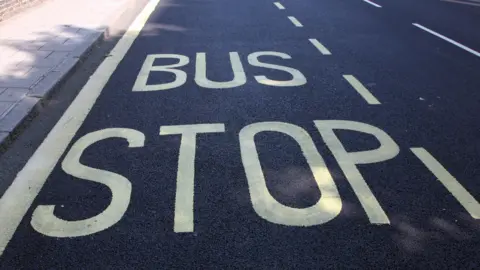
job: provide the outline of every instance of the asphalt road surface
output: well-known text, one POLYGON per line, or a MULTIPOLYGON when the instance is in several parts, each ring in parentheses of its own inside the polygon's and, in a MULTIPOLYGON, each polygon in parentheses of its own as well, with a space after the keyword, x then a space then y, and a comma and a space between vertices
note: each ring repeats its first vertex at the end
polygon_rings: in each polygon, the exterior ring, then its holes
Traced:
POLYGON ((4 269, 342 269, 476 269, 480 268, 480 45, 480 5, 479 1, 294 0, 224 0, 151 0, 102 63, 60 119, 0 199, 0 267, 4 269))

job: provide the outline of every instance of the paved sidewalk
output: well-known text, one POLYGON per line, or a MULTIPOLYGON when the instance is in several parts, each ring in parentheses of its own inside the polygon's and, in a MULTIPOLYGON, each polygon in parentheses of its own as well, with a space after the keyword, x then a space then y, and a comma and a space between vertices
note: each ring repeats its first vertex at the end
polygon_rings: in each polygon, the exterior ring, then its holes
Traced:
POLYGON ((48 0, 43 3, 0 23, 0 145, 8 138, 15 129, 29 114, 68 73, 78 62, 81 57, 87 53, 89 48, 108 31, 108 26, 117 20, 133 1, 131 0, 48 0))

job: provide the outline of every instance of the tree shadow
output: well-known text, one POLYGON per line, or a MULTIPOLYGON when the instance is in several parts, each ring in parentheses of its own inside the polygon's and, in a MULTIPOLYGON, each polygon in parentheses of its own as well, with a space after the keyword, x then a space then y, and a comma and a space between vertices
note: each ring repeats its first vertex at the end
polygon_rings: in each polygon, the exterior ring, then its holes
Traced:
POLYGON ((102 33, 102 29, 92 29, 77 27, 73 25, 62 25, 51 31, 47 32, 37 32, 24 39, 4 39, 0 40, 0 57, 3 59, 0 67, 0 87, 7 88, 17 88, 32 89, 43 78, 50 72, 55 71, 59 71, 59 65, 71 59, 79 58, 80 54, 86 51, 93 39, 102 33))

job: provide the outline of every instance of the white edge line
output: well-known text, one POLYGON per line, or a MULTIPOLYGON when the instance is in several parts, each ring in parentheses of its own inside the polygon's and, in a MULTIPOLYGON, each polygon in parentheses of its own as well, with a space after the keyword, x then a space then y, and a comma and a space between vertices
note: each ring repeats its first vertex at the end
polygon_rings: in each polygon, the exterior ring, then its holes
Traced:
POLYGON ((309 39, 310 42, 324 55, 331 55, 331 52, 322 44, 316 39, 309 39))
POLYGON ((303 26, 296 18, 292 16, 288 16, 289 20, 297 27, 303 27, 303 26))
POLYGON ((373 105, 377 105, 381 104, 373 95, 369 90, 365 88, 361 82, 352 75, 343 75, 344 79, 348 81, 355 90, 366 100, 368 104, 373 105))
POLYGON ((367 0, 362 0, 365 2, 369 4, 378 8, 382 8, 382 6, 375 3, 371 1, 367 0))
POLYGON ((274 2, 275 5, 278 9, 282 10, 286 9, 285 8, 282 4, 278 2, 274 2))
POLYGON ((473 54, 478 57, 480 57, 480 53, 474 50, 455 41, 432 30, 421 25, 417 23, 413 23, 413 25, 427 32, 440 38, 469 52, 473 54))
POLYGON ((126 32, 110 52, 110 57, 106 58, 96 70, 63 115, 44 140, 23 168, 17 175, 11 185, 0 199, 0 257, 15 233, 18 226, 30 207, 63 153, 85 119, 106 84, 120 62, 124 57, 144 26, 149 17, 155 9, 160 0, 150 0, 144 8, 135 19, 126 32))

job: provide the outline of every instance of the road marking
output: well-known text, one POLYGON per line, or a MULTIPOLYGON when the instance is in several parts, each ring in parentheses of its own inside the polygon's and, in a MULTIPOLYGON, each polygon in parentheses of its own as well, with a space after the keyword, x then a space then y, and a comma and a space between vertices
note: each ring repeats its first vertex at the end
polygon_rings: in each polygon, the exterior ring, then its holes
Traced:
POLYGON ((187 79, 187 73, 177 68, 187 65, 190 61, 188 57, 183 55, 173 54, 149 54, 146 58, 139 73, 132 89, 133 92, 146 91, 153 91, 166 90, 179 87, 185 83, 187 79), (158 84, 148 84, 147 82, 151 72, 168 72, 174 74, 175 80, 171 82, 158 84), (178 63, 165 65, 154 65, 155 60, 163 58, 173 58, 179 61, 178 63))
POLYGON ((286 9, 285 8, 282 4, 278 2, 274 2, 275 5, 278 9, 282 10, 286 9))
POLYGON ((298 70, 290 67, 273 64, 262 62, 258 59, 262 56, 272 56, 279 57, 283 59, 291 59, 291 56, 283 53, 270 51, 271 52, 257 52, 251 53, 248 57, 248 61, 250 65, 269 69, 280 70, 289 73, 292 79, 287 81, 282 81, 270 79, 263 75, 259 75, 253 76, 258 83, 266 85, 282 87, 291 87, 303 85, 307 83, 306 77, 298 70))
POLYGON ((309 39, 310 42, 324 55, 331 55, 331 52, 323 45, 316 39, 309 39))
POLYGON ((177 176, 177 185, 175 199, 174 232, 179 233, 194 231, 194 189, 195 167, 195 163, 197 136, 200 134, 225 132, 225 124, 194 124, 192 125, 186 125, 164 126, 160 126, 160 135, 181 135, 181 141, 179 150, 177 176))
POLYGON ((427 151, 423 148, 411 148, 411 150, 425 165, 436 177, 452 194, 467 211, 472 217, 476 219, 480 219, 480 204, 449 172, 427 151))
POLYGON ((375 3, 371 1, 367 0, 362 0, 365 2, 369 4, 378 8, 381 8, 382 6, 375 3))
POLYGON ((447 0, 442 0, 440 1, 447 2, 461 4, 475 6, 480 7, 480 4, 478 2, 476 3, 467 2, 463 1, 447 0))
POLYGON ((384 131, 374 126, 360 122, 341 120, 315 120, 314 123, 320 133, 323 140, 330 150, 362 205, 372 224, 390 224, 389 219, 363 177, 357 165, 371 164, 381 162, 392 159, 398 155, 400 150, 395 141, 384 131), (375 149, 351 152, 347 152, 344 145, 336 134, 334 130, 347 130, 372 135, 378 140, 380 146, 375 149))
POLYGON ((263 218, 275 224, 281 224, 289 226, 311 226, 323 224, 335 218, 341 212, 342 206, 342 202, 336 185, 324 161, 307 131, 296 125, 280 122, 261 122, 248 125, 240 131, 239 136, 241 155, 242 161, 247 178, 252 205, 256 213, 263 218), (287 206, 279 202, 273 197, 268 189, 258 153, 257 146, 254 139, 255 135, 262 132, 274 132, 281 133, 290 137, 297 142, 306 161, 310 168, 321 195, 316 204, 305 208, 299 208, 287 206))
MULTIPOLYGON (((159 91, 168 90, 182 86, 187 80, 187 73, 179 68, 187 65, 190 61, 187 56, 175 54, 149 54, 146 58, 139 73, 132 89, 133 92, 146 91, 159 91), (167 72, 174 75, 173 81, 154 84, 148 84, 148 79, 153 72, 167 72), (155 59, 163 59, 168 58, 177 60, 174 64, 160 65, 154 65, 155 59)), ((222 89, 235 88, 245 84, 248 81, 238 52, 229 52, 232 70, 234 77, 229 81, 215 81, 208 79, 207 72, 207 58, 204 52, 196 53, 195 70, 195 81, 197 85, 204 88, 217 89, 222 89)), ((261 84, 280 87, 290 87, 303 85, 307 82, 306 78, 299 70, 286 66, 267 63, 258 59, 264 56, 272 56, 279 57, 283 59, 293 59, 290 55, 283 53, 271 51, 263 51, 259 52, 254 52, 248 55, 248 63, 253 66, 284 71, 291 74, 292 79, 284 81, 270 79, 263 75, 258 75, 254 76, 255 80, 261 84)))
POLYGON ((292 16, 288 16, 288 17, 293 24, 297 27, 303 27, 303 26, 296 18, 292 16))
POLYGON ((480 57, 480 53, 455 41, 434 31, 423 26, 419 24, 415 23, 413 23, 413 25, 427 32, 440 38, 469 52, 473 54, 478 57, 480 57))
POLYGON ((75 142, 66 155, 62 162, 62 168, 64 172, 74 177, 76 181, 89 181, 98 183, 104 185, 110 190, 111 196, 110 204, 100 213, 94 216, 88 218, 77 220, 65 220, 55 215, 55 209, 59 205, 38 205, 32 215, 30 224, 36 231, 45 235, 53 237, 76 237, 90 235, 105 230, 114 225, 121 220, 128 208, 131 198, 132 184, 128 179, 121 175, 102 169, 98 169, 83 165, 80 161, 85 150, 91 146, 101 141, 113 138, 125 139, 128 143, 129 148, 144 147, 145 136, 143 133, 132 129, 120 128, 108 128, 92 132, 82 137, 75 142))
POLYGON ((368 104, 372 105, 376 105, 381 104, 373 95, 369 90, 365 88, 361 82, 356 79, 353 75, 343 75, 343 76, 352 86, 367 102, 368 104))
POLYGON ((196 53, 195 74, 195 81, 200 87, 214 89, 221 89, 234 88, 243 85, 247 82, 247 78, 242 65, 238 52, 230 52, 230 61, 233 73, 233 79, 229 81, 225 82, 214 81, 207 78, 207 72, 206 53, 196 53))
POLYGON ((29 160, 22 170, 18 173, 12 184, 0 199, 0 257, 7 245, 21 221, 44 184, 63 153, 85 119, 106 84, 120 62, 124 57, 146 23, 147 20, 156 7, 160 0, 150 0, 109 54, 109 57, 105 59, 91 77, 75 99, 29 160))

